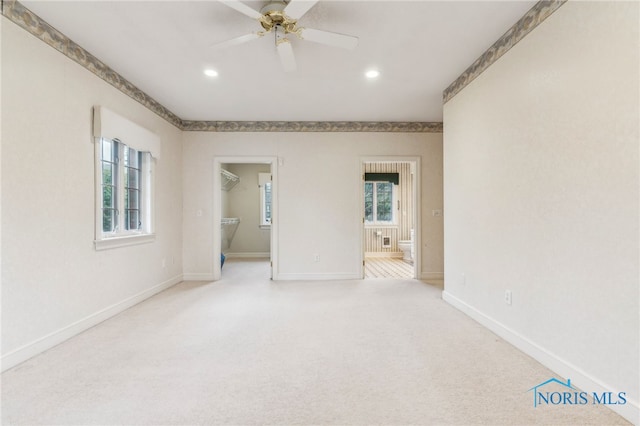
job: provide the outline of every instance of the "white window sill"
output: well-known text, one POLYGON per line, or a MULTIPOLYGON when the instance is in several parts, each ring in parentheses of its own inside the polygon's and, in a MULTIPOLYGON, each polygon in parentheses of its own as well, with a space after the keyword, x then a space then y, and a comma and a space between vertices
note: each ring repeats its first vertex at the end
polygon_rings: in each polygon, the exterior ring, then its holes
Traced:
POLYGON ((400 225, 397 224, 383 223, 378 224, 372 223, 365 223, 365 228, 396 228, 400 225))
POLYGON ((270 224, 268 225, 259 225, 259 228, 262 230, 269 230, 271 229, 271 225, 270 224))
POLYGON ((140 234, 136 235, 131 235, 116 237, 106 238, 99 240, 94 241, 96 251, 97 250, 105 250, 122 247, 135 245, 149 243, 155 241, 155 234, 140 234))

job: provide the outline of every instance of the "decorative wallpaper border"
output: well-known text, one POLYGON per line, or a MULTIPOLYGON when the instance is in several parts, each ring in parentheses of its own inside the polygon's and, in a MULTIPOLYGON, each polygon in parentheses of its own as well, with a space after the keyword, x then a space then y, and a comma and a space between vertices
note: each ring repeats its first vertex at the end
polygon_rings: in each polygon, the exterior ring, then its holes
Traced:
POLYGON ((455 80, 443 93, 443 103, 447 102, 515 45, 548 17, 564 4, 568 0, 542 0, 537 3, 514 25, 455 80))
POLYGON ((85 68, 123 93, 127 95, 181 130, 186 131, 230 132, 380 132, 423 133, 443 133, 443 122, 293 122, 217 121, 195 121, 183 120, 87 51, 16 0, 1 0, 1 14, 28 32, 85 68))
POLYGON ((177 127, 182 127, 182 120, 163 106, 94 56, 43 20, 16 0, 2 0, 2 14, 10 20, 47 44, 62 53, 117 89, 129 96, 155 113, 177 127))
POLYGON ((325 122, 303 121, 294 122, 272 121, 184 121, 183 130, 188 131, 237 132, 391 132, 414 133, 443 133, 443 122, 325 122))

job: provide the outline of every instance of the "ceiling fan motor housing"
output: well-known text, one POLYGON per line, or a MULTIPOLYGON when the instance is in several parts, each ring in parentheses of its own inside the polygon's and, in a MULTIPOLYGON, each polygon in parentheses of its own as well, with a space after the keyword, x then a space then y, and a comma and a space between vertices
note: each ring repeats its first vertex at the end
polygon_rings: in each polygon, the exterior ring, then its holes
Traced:
POLYGON ((287 5, 284 1, 274 1, 276 2, 271 2, 262 8, 260 12, 263 16, 260 20, 262 27, 267 31, 271 31, 276 26, 281 27, 285 33, 297 33, 296 23, 297 21, 287 16, 284 12, 284 10, 287 5))

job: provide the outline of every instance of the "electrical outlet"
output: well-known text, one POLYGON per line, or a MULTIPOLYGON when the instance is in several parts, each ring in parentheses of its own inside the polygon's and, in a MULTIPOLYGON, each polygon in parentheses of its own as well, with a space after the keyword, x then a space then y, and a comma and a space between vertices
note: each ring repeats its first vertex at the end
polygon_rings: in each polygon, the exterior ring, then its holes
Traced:
POLYGON ((162 268, 166 268, 166 258, 163 258, 162 261, 162 268))
POLYGON ((315 254, 314 257, 314 262, 319 262, 320 260, 320 256, 319 254, 315 254))
POLYGON ((463 286, 466 285, 466 278, 465 273, 461 273, 460 275, 459 284, 463 286))
POLYGON ((504 300, 507 305, 511 305, 512 303, 512 292, 509 290, 505 290, 504 296, 504 300))

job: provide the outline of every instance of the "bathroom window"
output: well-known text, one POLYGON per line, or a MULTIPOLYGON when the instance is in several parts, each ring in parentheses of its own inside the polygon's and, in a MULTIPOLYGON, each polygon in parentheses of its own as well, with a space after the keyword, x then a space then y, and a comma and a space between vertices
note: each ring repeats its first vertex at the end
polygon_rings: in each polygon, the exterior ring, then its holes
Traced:
POLYGON ((370 224, 383 224, 387 225, 395 223, 395 211, 394 207, 396 197, 394 184, 390 182, 364 182, 365 214, 365 223, 370 224))
POLYGON ((259 173, 260 202, 261 213, 260 228, 268 228, 271 226, 272 212, 272 178, 270 173, 259 173))

